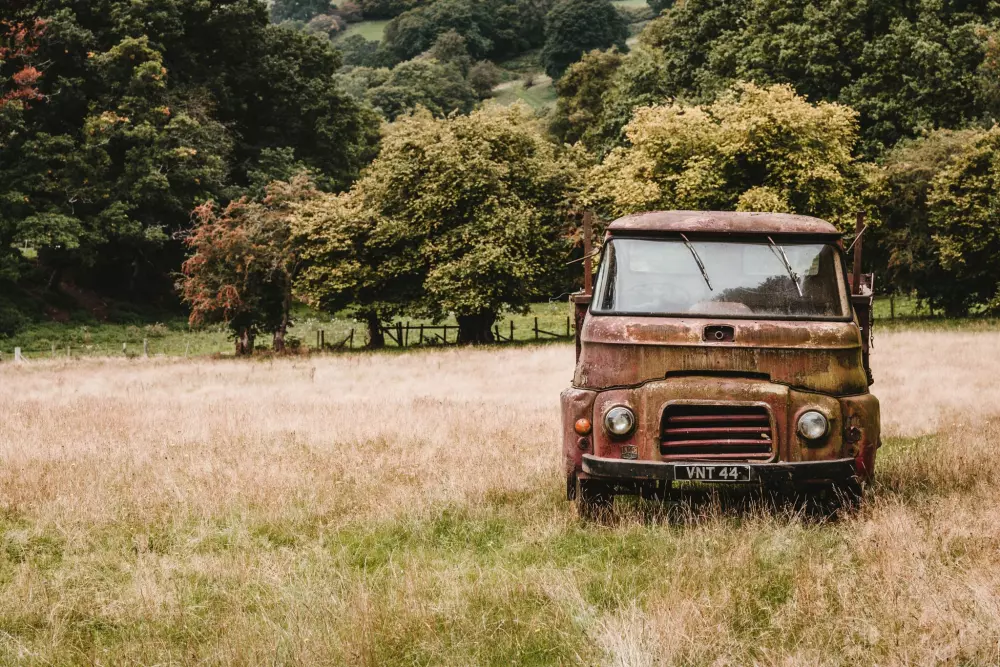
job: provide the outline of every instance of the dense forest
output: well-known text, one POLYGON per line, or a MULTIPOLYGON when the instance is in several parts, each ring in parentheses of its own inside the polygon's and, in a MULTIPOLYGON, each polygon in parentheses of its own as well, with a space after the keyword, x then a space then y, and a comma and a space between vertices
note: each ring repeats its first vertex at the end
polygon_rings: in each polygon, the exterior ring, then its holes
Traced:
POLYGON ((458 317, 466 342, 487 341, 496 316, 571 290, 575 279, 566 262, 580 257, 578 215, 588 208, 606 220, 623 213, 660 208, 788 211, 825 217, 847 229, 857 210, 868 212, 867 256, 883 290, 912 294, 952 316, 1000 311, 1000 128, 1000 2, 976 1, 649 0, 318 0, 28 0, 0 10, 0 337, 38 318, 63 316, 73 303, 92 298, 156 309, 187 308, 193 325, 224 321, 247 352, 258 334, 272 334, 280 349, 295 299, 329 310, 347 310, 369 325, 371 345, 379 345, 379 323, 400 314, 458 317), (557 100, 551 105, 505 107, 504 92, 536 90, 551 78, 557 100))

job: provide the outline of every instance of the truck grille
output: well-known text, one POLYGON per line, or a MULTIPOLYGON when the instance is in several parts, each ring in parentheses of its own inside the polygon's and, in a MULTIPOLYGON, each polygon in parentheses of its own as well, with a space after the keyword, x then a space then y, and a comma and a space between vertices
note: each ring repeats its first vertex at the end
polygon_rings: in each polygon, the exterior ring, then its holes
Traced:
POLYGON ((702 405, 671 405, 664 412, 662 424, 661 454, 664 459, 705 460, 767 460, 773 456, 773 437, 769 412, 762 406, 702 405))

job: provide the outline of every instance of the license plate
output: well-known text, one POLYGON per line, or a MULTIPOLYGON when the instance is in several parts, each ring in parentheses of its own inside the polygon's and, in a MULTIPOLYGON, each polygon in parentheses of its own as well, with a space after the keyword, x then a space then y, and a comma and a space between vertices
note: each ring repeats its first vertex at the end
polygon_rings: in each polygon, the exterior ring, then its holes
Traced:
POLYGON ((751 467, 747 465, 725 465, 719 464, 707 465, 675 464, 674 469, 675 479, 680 480, 720 482, 749 482, 751 478, 751 467))

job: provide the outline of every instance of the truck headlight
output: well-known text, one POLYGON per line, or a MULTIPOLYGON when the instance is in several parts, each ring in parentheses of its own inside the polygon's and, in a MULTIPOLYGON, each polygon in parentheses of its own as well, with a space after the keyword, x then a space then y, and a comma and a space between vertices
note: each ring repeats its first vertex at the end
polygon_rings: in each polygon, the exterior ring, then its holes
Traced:
POLYGON ((823 437, 828 433, 829 425, 828 419, 821 413, 813 409, 802 414, 798 421, 797 429, 800 435, 806 439, 811 440, 817 440, 823 437))
POLYGON ((636 419, 634 413, 629 408, 622 406, 617 406, 608 411, 605 416, 605 426, 610 434, 617 437, 625 437, 632 433, 636 424, 636 419))

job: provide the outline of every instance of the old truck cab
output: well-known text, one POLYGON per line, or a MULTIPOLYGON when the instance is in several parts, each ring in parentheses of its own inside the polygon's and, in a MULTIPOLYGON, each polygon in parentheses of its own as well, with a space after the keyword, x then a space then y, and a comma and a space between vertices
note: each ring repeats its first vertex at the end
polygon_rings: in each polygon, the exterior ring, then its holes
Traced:
POLYGON ((602 244, 600 266, 592 288, 574 296, 577 324, 577 361, 572 386, 561 395, 567 494, 587 513, 609 504, 616 493, 663 494, 677 482, 773 485, 800 484, 804 488, 838 487, 855 491, 872 476, 880 435, 879 401, 869 391, 868 348, 872 307, 871 276, 861 276, 859 258, 850 278, 840 234, 834 226, 819 219, 785 214, 671 211, 628 216, 611 223, 602 244))

